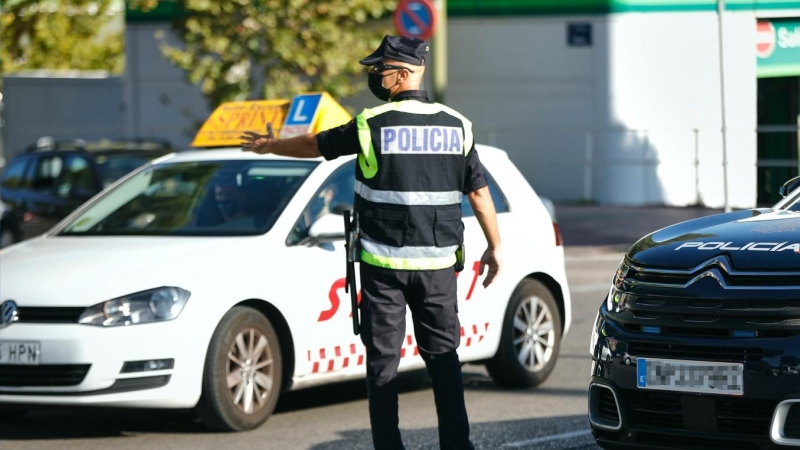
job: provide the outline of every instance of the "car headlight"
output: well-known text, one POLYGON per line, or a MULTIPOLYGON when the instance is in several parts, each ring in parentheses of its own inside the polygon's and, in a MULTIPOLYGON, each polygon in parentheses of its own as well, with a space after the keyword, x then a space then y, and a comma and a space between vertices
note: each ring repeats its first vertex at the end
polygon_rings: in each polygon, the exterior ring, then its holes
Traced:
POLYGON ((629 266, 625 260, 623 259, 616 272, 612 281, 612 285, 608 293, 606 300, 606 307, 609 312, 619 312, 625 309, 625 298, 626 296, 619 291, 624 282, 629 270, 629 266))
POLYGON ((78 320, 80 324, 99 326, 120 326, 167 321, 177 318, 183 309, 191 295, 189 291, 176 287, 161 287, 110 300, 87 308, 78 320))

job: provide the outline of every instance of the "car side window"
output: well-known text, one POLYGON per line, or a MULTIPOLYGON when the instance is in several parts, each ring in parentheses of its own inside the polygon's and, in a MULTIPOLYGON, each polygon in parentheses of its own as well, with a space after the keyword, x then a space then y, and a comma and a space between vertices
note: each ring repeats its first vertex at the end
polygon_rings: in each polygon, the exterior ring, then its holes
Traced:
POLYGON ((65 165, 57 184, 56 191, 59 196, 64 198, 75 197, 86 199, 95 193, 96 181, 89 162, 84 156, 69 156, 66 160, 65 165))
POLYGON ((328 214, 336 214, 341 215, 344 210, 353 210, 354 200, 355 162, 353 161, 345 164, 339 168, 323 183, 298 219, 287 240, 287 245, 294 245, 299 243, 308 236, 308 230, 315 221, 328 214))
POLYGON ((1 188, 11 188, 13 189, 26 187, 28 179, 25 177, 26 169, 30 160, 29 158, 19 158, 11 161, 8 167, 4 170, 0 184, 1 188))
MULTIPOLYGON (((497 184, 489 172, 488 172, 484 166, 484 173, 486 177, 489 190, 497 213, 502 213, 509 212, 510 210, 507 200, 497 184)), ((470 217, 474 216, 474 213, 468 199, 465 195, 462 200, 462 213, 463 217, 470 217)))
POLYGON ((57 179, 58 179, 63 167, 63 158, 60 156, 45 156, 38 159, 35 166, 31 186, 32 190, 46 193, 50 193, 54 191, 57 179))

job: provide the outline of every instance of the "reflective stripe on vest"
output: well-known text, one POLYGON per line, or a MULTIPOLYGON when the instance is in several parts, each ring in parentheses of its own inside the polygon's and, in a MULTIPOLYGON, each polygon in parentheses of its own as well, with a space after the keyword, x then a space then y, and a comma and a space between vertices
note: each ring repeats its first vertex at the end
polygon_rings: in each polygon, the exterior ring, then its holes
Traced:
POLYGON ((366 239, 362 238, 360 242, 363 250, 372 255, 393 258, 438 258, 447 257, 453 255, 458 247, 457 245, 445 247, 427 246, 413 246, 395 247, 370 241, 366 239))
POLYGON ((359 181, 355 181, 355 193, 365 200, 377 203, 383 203, 412 206, 434 206, 458 204, 462 202, 463 196, 462 192, 456 191, 434 192, 410 192, 400 191, 374 190, 359 181))
POLYGON ((356 118, 360 147, 361 151, 358 155, 358 162, 363 176, 369 180, 377 174, 377 160, 372 141, 371 132, 367 120, 376 116, 391 111, 422 115, 430 115, 444 112, 461 120, 464 132, 462 153, 465 157, 473 147, 474 139, 471 122, 458 112, 446 106, 436 103, 425 103, 417 101, 408 100, 396 102, 390 102, 372 109, 365 109, 356 118))
POLYGON ((362 249, 361 254, 361 262, 374 266, 388 269, 405 270, 437 270, 449 268, 456 264, 456 258, 455 254, 443 257, 413 258, 396 258, 383 256, 373 255, 362 249))

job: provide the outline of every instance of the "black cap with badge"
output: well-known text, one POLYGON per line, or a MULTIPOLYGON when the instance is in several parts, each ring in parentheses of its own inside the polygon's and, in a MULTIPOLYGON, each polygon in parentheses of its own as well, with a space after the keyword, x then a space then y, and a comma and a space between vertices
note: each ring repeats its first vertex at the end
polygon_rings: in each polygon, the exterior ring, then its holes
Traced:
POLYGON ((428 43, 420 39, 401 36, 394 36, 386 35, 377 50, 365 58, 360 60, 360 64, 368 66, 377 64, 381 61, 386 59, 404 62, 420 66, 424 65, 429 49, 428 43))

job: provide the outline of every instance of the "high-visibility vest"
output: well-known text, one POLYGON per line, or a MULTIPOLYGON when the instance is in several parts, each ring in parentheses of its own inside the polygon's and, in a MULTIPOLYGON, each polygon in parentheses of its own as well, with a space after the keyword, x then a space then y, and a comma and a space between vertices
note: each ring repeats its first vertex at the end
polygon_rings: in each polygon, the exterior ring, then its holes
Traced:
POLYGON ((463 241, 464 228, 461 211, 467 155, 473 146, 472 123, 457 112, 439 103, 426 103, 415 100, 403 100, 388 103, 372 109, 366 109, 356 117, 360 145, 355 184, 355 205, 361 230, 361 262, 384 268, 407 270, 434 270, 448 268, 456 263, 455 252, 463 241))

